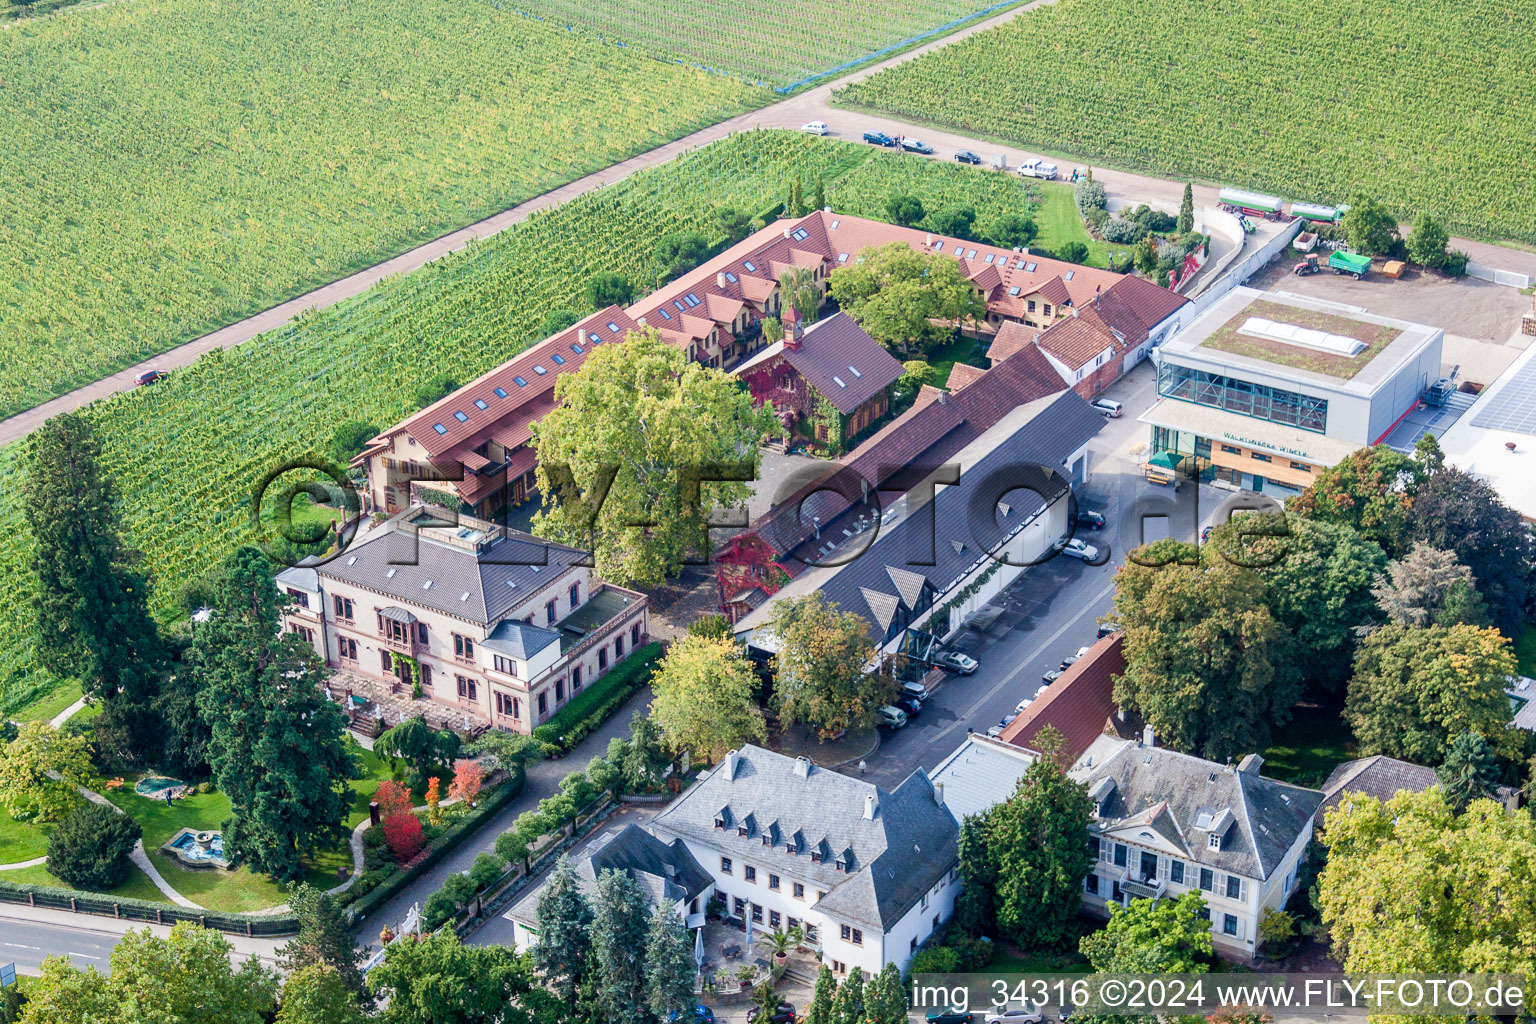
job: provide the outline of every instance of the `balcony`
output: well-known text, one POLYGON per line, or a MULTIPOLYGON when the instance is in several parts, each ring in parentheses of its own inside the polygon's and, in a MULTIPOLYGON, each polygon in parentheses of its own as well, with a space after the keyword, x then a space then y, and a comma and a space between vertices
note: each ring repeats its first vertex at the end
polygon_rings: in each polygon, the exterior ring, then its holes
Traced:
POLYGON ((1142 898, 1159 899, 1164 895, 1166 888, 1166 882, 1159 879, 1136 875, 1128 875, 1119 882, 1122 891, 1133 898, 1142 898))
POLYGON ((397 636, 392 636, 386 632, 379 632, 376 637, 385 649, 393 651, 409 657, 416 657, 427 652, 427 645, 419 642, 413 638, 404 638, 397 636))

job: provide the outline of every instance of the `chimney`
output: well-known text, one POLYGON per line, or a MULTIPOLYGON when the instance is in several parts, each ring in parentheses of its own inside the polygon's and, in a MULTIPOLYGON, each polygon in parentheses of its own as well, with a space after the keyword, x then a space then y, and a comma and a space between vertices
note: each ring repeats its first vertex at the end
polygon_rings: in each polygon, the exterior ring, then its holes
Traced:
POLYGON ((1144 727, 1142 741, 1142 745, 1146 747, 1155 747, 1155 732, 1152 726, 1149 724, 1144 727))
POLYGON ((793 305, 789 305, 785 311, 783 322, 784 333, 783 340, 785 349, 789 351, 798 351, 802 348, 804 332, 798 313, 793 305))
POLYGON ((647 325, 646 317, 642 316, 637 319, 637 323, 643 327, 647 325))
POLYGON ((940 806, 944 806, 944 784, 941 780, 940 782, 934 782, 933 785, 936 803, 940 806))
POLYGON ((1229 756, 1223 770, 1228 774, 1232 774, 1234 771, 1234 764, 1231 758, 1229 756))
POLYGON ((931 248, 933 244, 933 235, 930 233, 925 234, 924 245, 925 248, 931 248))
POLYGON ((1259 754, 1255 753, 1251 753, 1244 756, 1238 765, 1237 770, 1240 772, 1256 776, 1260 774, 1260 770, 1265 759, 1259 754))
POLYGON ((807 758, 802 756, 796 758, 795 769, 795 773, 802 778, 807 778, 810 773, 811 765, 811 761, 807 758))
POLYGON ((877 802, 874 794, 866 794, 864 802, 863 818, 866 820, 873 820, 877 809, 877 802))
POLYGON ((724 766, 725 776, 728 782, 733 781, 736 770, 738 755, 737 750, 731 750, 726 754, 723 762, 724 766))
POLYGON ((722 291, 726 290, 727 282, 724 272, 718 272, 716 278, 717 287, 722 291))

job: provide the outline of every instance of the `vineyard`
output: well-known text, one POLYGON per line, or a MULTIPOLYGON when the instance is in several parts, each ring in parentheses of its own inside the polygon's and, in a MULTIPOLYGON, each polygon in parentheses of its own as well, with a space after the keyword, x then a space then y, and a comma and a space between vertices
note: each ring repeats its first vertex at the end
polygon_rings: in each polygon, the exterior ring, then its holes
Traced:
MULTIPOLYGON (((117 395, 85 408, 103 442, 105 464, 116 467, 130 538, 159 582, 154 597, 157 614, 169 614, 187 580, 210 567, 236 545, 253 541, 250 496, 264 473, 288 459, 323 449, 338 422, 356 417, 385 425, 409 412, 424 366, 468 380, 538 340, 538 326, 552 308, 579 309, 584 281, 602 269, 641 279, 651 276, 655 239, 678 229, 713 233, 722 205, 761 215, 775 211, 796 176, 808 183, 822 173, 832 207, 881 217, 886 188, 897 181, 937 207, 971 202, 985 218, 1010 210, 1006 181, 1022 205, 1022 186, 1005 178, 787 132, 743 133, 571 201, 408 276, 390 279, 366 295, 305 318, 234 349, 214 352, 155 386, 117 395)), ((0 648, 0 712, 10 711, 57 685, 31 663, 29 536, 21 521, 22 444, 0 451, 0 574, 12 582, 0 592, 0 633, 11 639, 0 648)))
POLYGON ((1345 0, 1218 0, 1198 5, 1170 0, 1146 0, 1132 8, 1105 0, 1063 0, 841 90, 837 101, 1083 158, 1098 158, 1163 176, 1188 176, 1316 201, 1336 202, 1362 191, 1383 200, 1406 222, 1420 209, 1443 216, 1461 233, 1536 243, 1536 165, 1531 144, 1530 40, 1536 37, 1536 5, 1492 0, 1402 0, 1387 5, 1345 0))
POLYGON ((304 0, 134 0, 11 25, 0 32, 0 294, 0 415, 12 413, 582 175, 766 101, 768 91, 680 65, 651 61, 593 38, 478 3, 304 0))
POLYGON ((491 0, 502 7, 523 9, 537 19, 581 29, 613 42, 781 90, 927 34, 940 35, 978 17, 1000 12, 1025 0, 908 0, 895 4, 869 0, 786 0, 749 7, 723 0, 501 0, 491 0))

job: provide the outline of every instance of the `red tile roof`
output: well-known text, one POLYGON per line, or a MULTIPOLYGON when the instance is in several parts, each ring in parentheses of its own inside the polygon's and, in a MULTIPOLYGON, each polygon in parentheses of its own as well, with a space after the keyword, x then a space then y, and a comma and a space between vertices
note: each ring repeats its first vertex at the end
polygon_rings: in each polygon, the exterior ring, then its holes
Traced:
POLYGON ((987 357, 995 364, 1034 344, 1035 337, 1040 333, 1038 329, 1029 327, 1016 321, 1006 321, 1001 326, 986 353, 987 357))
POLYGON ((952 368, 946 385, 948 390, 952 392, 958 391, 973 383, 986 373, 984 369, 961 363, 956 363, 952 368))
POLYGON ((1106 350, 1115 350, 1116 338, 1096 317, 1070 316, 1058 322, 1039 335, 1037 343, 1040 348, 1058 359, 1073 371, 1085 366, 1106 350))
POLYGON ((1123 649, 1123 633, 1117 632, 1098 641, 1085 656, 1073 665, 1002 732, 998 739, 1030 750, 1040 731, 1049 725, 1061 732, 1065 740, 1063 757, 1075 762, 1097 737, 1106 732, 1110 717, 1116 709, 1113 699, 1113 677, 1124 672, 1126 665, 1123 649))

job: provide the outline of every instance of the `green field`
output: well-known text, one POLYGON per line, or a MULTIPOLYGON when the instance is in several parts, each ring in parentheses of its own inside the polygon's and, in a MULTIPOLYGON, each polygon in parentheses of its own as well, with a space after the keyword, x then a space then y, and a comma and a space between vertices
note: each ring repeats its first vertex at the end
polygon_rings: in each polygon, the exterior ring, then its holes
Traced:
MULTIPOLYGON (((776 209, 793 178, 824 174, 830 205, 846 213, 881 216, 894 161, 903 163, 903 181, 936 207, 963 202, 975 205, 981 221, 1024 207, 1022 188, 1007 178, 788 132, 743 133, 544 213, 461 253, 232 350, 214 352, 159 385, 115 396, 85 409, 104 444, 106 465, 117 466, 124 517, 157 582, 153 603, 162 616, 179 606, 179 587, 254 536, 250 516, 252 489, 264 473, 284 460, 323 448, 338 422, 360 416, 385 425, 411 410, 414 391, 428 368, 470 379, 537 340, 537 328, 551 308, 577 307, 584 280, 602 269, 643 277, 652 270, 655 239, 677 229, 712 231, 720 205, 761 213, 776 209)), ((0 453, 0 564, 11 583, 0 592, 0 627, 11 640, 0 648, 0 712, 14 709, 61 685, 35 668, 31 655, 29 539, 20 517, 20 445, 0 453)))
POLYGON ((477 2, 133 0, 17 23, 0 33, 0 314, 0 415, 15 412, 549 189, 770 99, 767 89, 654 59, 477 2))
POLYGON ((997 6, 1012 6, 1025 0, 908 0, 895 4, 866 0, 788 0, 746 8, 728 0, 523 0, 518 5, 539 19, 576 28, 629 47, 780 89, 933 32, 952 31, 997 6))
POLYGON ((1530 142, 1530 39, 1536 36, 1536 4, 1482 1, 1406 0, 1390 4, 1364 4, 1343 0, 1218 0, 1198 5, 1172 0, 1146 0, 1131 7, 1108 0, 1062 0, 839 91, 838 102, 1085 159, 1095 159, 1163 176, 1182 176, 1280 193, 1288 198, 1332 202, 1364 190, 1388 204, 1405 222, 1421 209, 1446 217, 1457 231, 1484 237, 1536 242, 1536 169, 1530 142))

